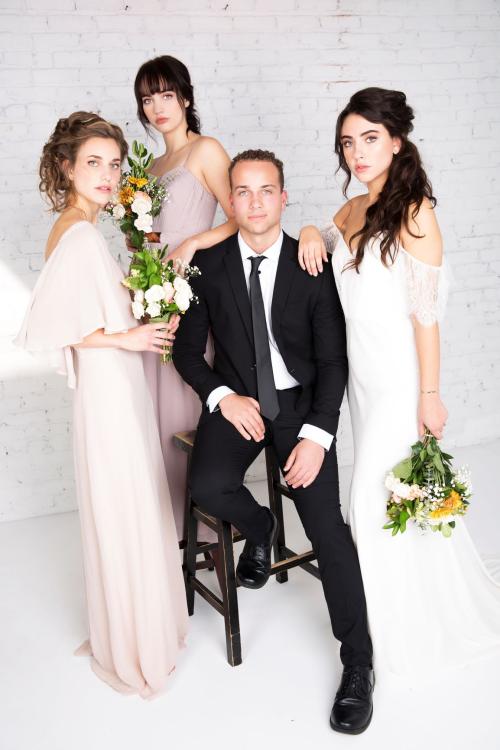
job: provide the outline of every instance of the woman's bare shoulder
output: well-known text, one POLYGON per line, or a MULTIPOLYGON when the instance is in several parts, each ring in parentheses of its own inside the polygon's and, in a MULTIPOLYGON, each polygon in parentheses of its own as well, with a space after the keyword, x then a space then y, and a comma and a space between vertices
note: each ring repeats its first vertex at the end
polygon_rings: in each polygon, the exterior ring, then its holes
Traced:
POLYGON ((357 198, 355 197, 347 201, 337 212, 333 217, 333 221, 336 225, 338 229, 342 232, 344 231, 349 215, 350 215, 354 205, 357 198))
POLYGON ((198 159, 202 160, 216 158, 225 158, 229 163, 229 156, 220 142, 215 138, 210 136, 200 135, 193 144, 190 154, 189 159, 198 159))

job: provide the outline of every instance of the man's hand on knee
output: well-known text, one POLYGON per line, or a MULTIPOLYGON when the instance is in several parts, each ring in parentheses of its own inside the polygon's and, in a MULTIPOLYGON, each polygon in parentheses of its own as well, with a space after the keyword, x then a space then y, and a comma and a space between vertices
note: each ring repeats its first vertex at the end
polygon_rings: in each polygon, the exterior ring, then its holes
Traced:
POLYGON ((290 454, 284 467, 284 478, 288 485, 294 489, 302 486, 305 488, 312 484, 316 478, 324 461, 325 449, 317 443, 309 439, 305 438, 295 446, 290 454))
POLYGON ((264 438, 265 430, 264 423, 260 414, 260 407, 258 402, 254 398, 233 394, 229 394, 221 399, 219 406, 224 418, 230 422, 246 440, 254 440, 259 443, 264 438))

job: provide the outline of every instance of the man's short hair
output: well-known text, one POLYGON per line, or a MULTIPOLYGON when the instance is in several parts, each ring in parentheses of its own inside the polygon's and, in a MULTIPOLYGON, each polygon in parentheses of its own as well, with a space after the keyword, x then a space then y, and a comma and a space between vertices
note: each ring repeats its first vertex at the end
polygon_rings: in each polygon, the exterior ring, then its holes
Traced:
POLYGON ((278 171, 281 189, 283 192, 284 186, 284 177, 283 162, 277 158, 273 152, 260 149, 250 149, 237 154, 231 161, 229 168, 229 177, 231 190, 233 186, 232 181, 232 173, 236 164, 242 161, 265 161, 274 164, 278 171))

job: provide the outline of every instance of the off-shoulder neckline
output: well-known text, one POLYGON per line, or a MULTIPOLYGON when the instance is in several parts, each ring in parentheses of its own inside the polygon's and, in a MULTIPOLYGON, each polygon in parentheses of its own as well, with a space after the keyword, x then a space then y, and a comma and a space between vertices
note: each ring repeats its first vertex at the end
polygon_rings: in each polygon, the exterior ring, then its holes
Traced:
MULTIPOLYGON (((398 250, 402 250, 405 255, 412 261, 420 264, 428 268, 439 270, 443 267, 443 262, 438 266, 433 265, 421 260, 417 258, 403 247, 403 246, 400 242, 399 245, 398 250)), ((351 258, 354 258, 356 253, 353 253, 348 246, 343 234, 337 224, 334 221, 333 224, 344 246, 351 258)))

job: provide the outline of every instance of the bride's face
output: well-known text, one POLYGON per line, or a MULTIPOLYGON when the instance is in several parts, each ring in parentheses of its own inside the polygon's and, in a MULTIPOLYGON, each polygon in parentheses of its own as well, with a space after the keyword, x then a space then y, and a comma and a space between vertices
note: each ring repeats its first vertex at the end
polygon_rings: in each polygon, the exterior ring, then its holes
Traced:
POLYGON ((72 181, 74 194, 93 205, 97 205, 102 208, 111 200, 113 194, 116 190, 121 175, 121 160, 119 144, 111 138, 94 137, 84 142, 78 150, 74 164, 69 166, 67 171, 69 179, 72 181))
POLYGON ((400 149, 401 145, 400 138, 392 137, 384 125, 380 123, 374 123, 357 114, 349 114, 342 125, 341 134, 341 141, 344 157, 351 172, 363 183, 370 183, 388 172, 393 159, 400 149))

